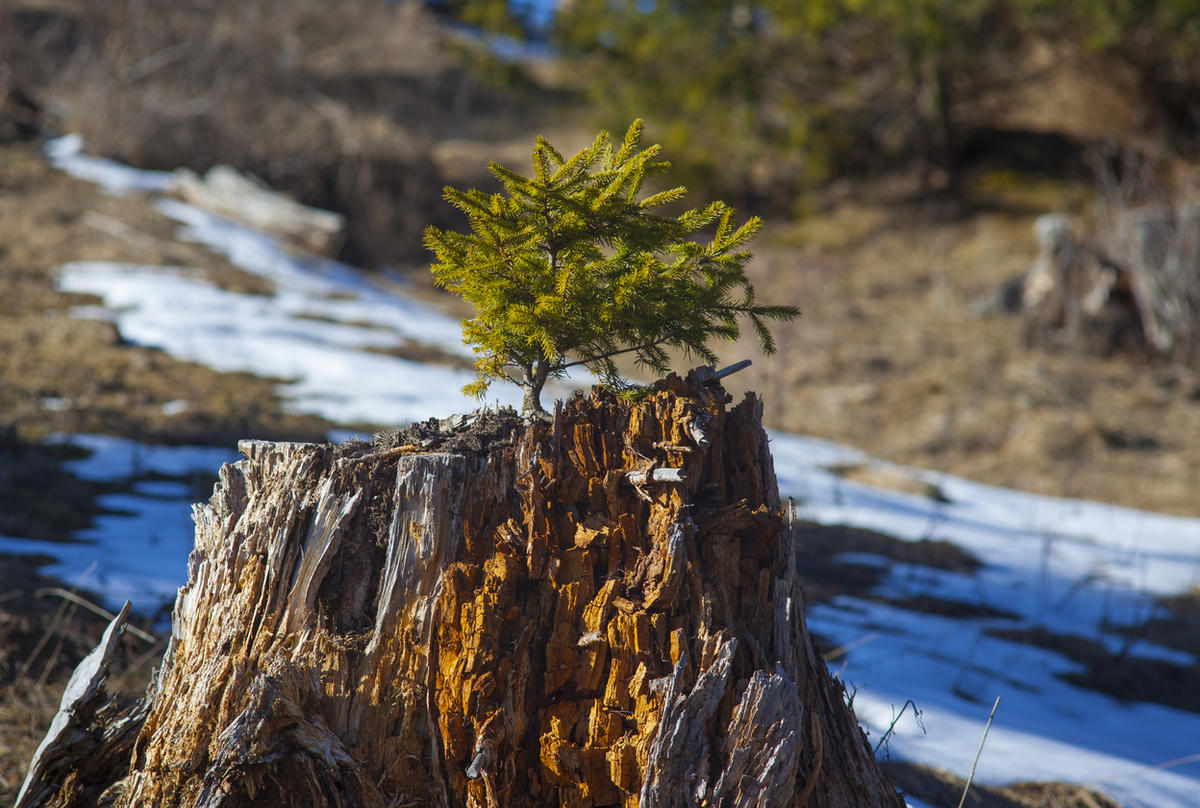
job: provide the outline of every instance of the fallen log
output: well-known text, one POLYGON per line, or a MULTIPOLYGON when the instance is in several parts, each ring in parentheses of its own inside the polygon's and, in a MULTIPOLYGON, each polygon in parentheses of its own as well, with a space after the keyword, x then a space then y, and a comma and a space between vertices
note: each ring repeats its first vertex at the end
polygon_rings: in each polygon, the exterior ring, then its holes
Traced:
POLYGON ((652 395, 632 405, 604 392, 558 405, 552 419, 527 422, 495 415, 432 437, 400 434, 374 444, 335 446, 243 442, 246 459, 223 468, 211 501, 195 508, 196 543, 174 611, 171 641, 128 763, 85 794, 64 792, 59 781, 38 783, 43 805, 80 805, 153 806, 620 806, 903 807, 807 631, 789 531, 781 508, 759 402, 751 397, 729 410, 726 392, 693 376, 661 381, 652 395), (649 459, 660 467, 637 492, 626 477, 649 459), (678 470, 669 484, 653 484, 664 469, 678 470), (694 441, 696 423, 704 423, 705 446, 694 441))
POLYGON ((1077 236, 1070 220, 1062 214, 1045 214, 1035 221, 1034 232, 1039 245, 1038 257, 1026 273, 1003 284, 996 292, 975 302, 976 313, 1020 312, 1025 321, 1027 339, 1032 343, 1066 344, 1103 355, 1129 351, 1188 362, 1195 359, 1200 346, 1200 217, 1194 208, 1160 207, 1119 211, 1104 231, 1077 236))
POLYGON ((185 202, 268 233, 284 241, 320 255, 334 256, 341 247, 345 237, 346 221, 341 214, 303 205, 228 166, 218 165, 208 170, 202 177, 187 169, 177 169, 172 179, 170 191, 185 202))

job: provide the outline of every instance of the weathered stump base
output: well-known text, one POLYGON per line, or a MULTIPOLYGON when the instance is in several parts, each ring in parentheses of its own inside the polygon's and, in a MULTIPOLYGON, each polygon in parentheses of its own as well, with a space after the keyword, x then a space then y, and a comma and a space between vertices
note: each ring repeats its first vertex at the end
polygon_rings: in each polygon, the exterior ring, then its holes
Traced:
POLYGON ((196 545, 175 607, 173 636, 127 768, 53 803, 131 806, 643 806, 902 806, 806 631, 803 604, 758 402, 752 397, 728 411, 725 392, 694 377, 661 381, 652 396, 630 405, 607 393, 572 398, 549 421, 518 425, 509 436, 450 452, 436 435, 416 444, 356 448, 293 444, 243 443, 246 460, 224 467, 210 503, 195 507, 196 545))

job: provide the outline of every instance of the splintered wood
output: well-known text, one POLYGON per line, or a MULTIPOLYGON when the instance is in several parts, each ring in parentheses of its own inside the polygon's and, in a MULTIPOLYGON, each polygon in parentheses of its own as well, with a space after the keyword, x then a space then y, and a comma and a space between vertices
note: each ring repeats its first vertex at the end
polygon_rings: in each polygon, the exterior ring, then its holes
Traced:
POLYGON ((879 769, 836 681, 830 678, 805 629, 802 601, 757 400, 749 398, 731 411, 720 387, 672 377, 635 405, 601 392, 560 405, 552 421, 531 423, 510 442, 481 454, 389 453, 369 459, 339 458, 330 446, 244 443, 247 459, 224 469, 211 502, 196 508, 196 548, 175 608, 173 637, 128 768, 92 790, 120 806, 569 806, 573 808, 676 806, 903 806, 879 769))

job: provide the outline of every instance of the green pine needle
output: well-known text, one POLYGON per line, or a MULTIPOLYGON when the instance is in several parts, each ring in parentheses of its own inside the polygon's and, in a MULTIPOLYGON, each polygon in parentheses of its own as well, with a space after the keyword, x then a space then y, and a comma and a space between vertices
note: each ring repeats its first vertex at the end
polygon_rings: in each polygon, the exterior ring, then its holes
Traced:
POLYGON ((427 227, 423 241, 437 259, 431 268, 436 284, 463 296, 475 306, 476 316, 463 322, 464 338, 476 351, 476 379, 463 391, 481 397, 493 381, 515 379, 526 391, 526 410, 540 411, 539 395, 546 378, 562 376, 569 367, 583 364, 613 389, 628 390, 631 384, 620 375, 613 358, 629 353, 638 365, 660 374, 669 370, 669 347, 712 363, 716 358, 708 342, 738 338, 738 317, 747 316, 765 353, 777 347, 765 321, 795 319, 800 310, 788 305, 757 305, 744 269, 752 254, 742 247, 762 228, 756 216, 735 227, 733 209, 720 201, 667 218, 650 211, 679 202, 687 192, 681 185, 637 200, 647 176, 665 173, 670 163, 655 160, 659 146, 640 147, 644 124, 634 121, 616 151, 607 133, 601 132, 591 146, 567 159, 540 136, 531 153, 532 178, 493 163, 488 166, 505 191, 501 195, 446 187, 443 197, 467 216, 472 232, 467 234, 427 227), (696 239, 709 228, 714 232, 707 245, 696 239))

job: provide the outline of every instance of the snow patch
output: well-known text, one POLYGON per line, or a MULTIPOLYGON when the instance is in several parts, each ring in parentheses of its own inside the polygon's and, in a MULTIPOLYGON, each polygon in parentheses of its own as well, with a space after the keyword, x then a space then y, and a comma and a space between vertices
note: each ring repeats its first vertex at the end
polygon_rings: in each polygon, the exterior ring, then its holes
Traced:
POLYGON ((70 134, 48 141, 45 146, 45 154, 53 166, 74 177, 97 184, 110 193, 124 195, 135 192, 165 192, 174 178, 171 172, 152 171, 135 169, 109 159, 83 154, 83 140, 78 134, 70 134))
MULTIPOLYGON (((102 298, 126 340, 163 349, 176 358, 199 362, 220 371, 240 371, 285 380, 280 389, 290 411, 315 413, 337 423, 399 424, 476 408, 480 402, 461 393, 461 388, 475 377, 470 371, 412 361, 370 350, 395 348, 423 331, 425 322, 439 319, 435 312, 401 316, 399 303, 385 313, 376 308, 374 317, 358 317, 370 306, 354 300, 322 301, 290 288, 269 296, 235 293, 218 288, 193 271, 175 267, 144 266, 103 262, 74 262, 60 268, 59 285, 64 290, 94 294, 102 298), (313 319, 319 311, 332 319, 313 319)), ((520 406, 519 391, 507 385, 497 385, 487 403, 520 406)))
POLYGON ((45 572, 103 596, 106 605, 116 610, 127 599, 139 610, 151 610, 172 600, 186 578, 186 561, 193 545, 192 490, 184 481, 197 474, 214 475, 221 465, 239 458, 232 450, 201 447, 172 447, 147 445, 109 436, 73 435, 55 438, 90 450, 89 457, 64 464, 66 469, 84 479, 113 483, 127 492, 102 496, 97 503, 107 512, 98 516, 93 526, 61 542, 0 536, 0 552, 49 555, 57 560, 45 572))

